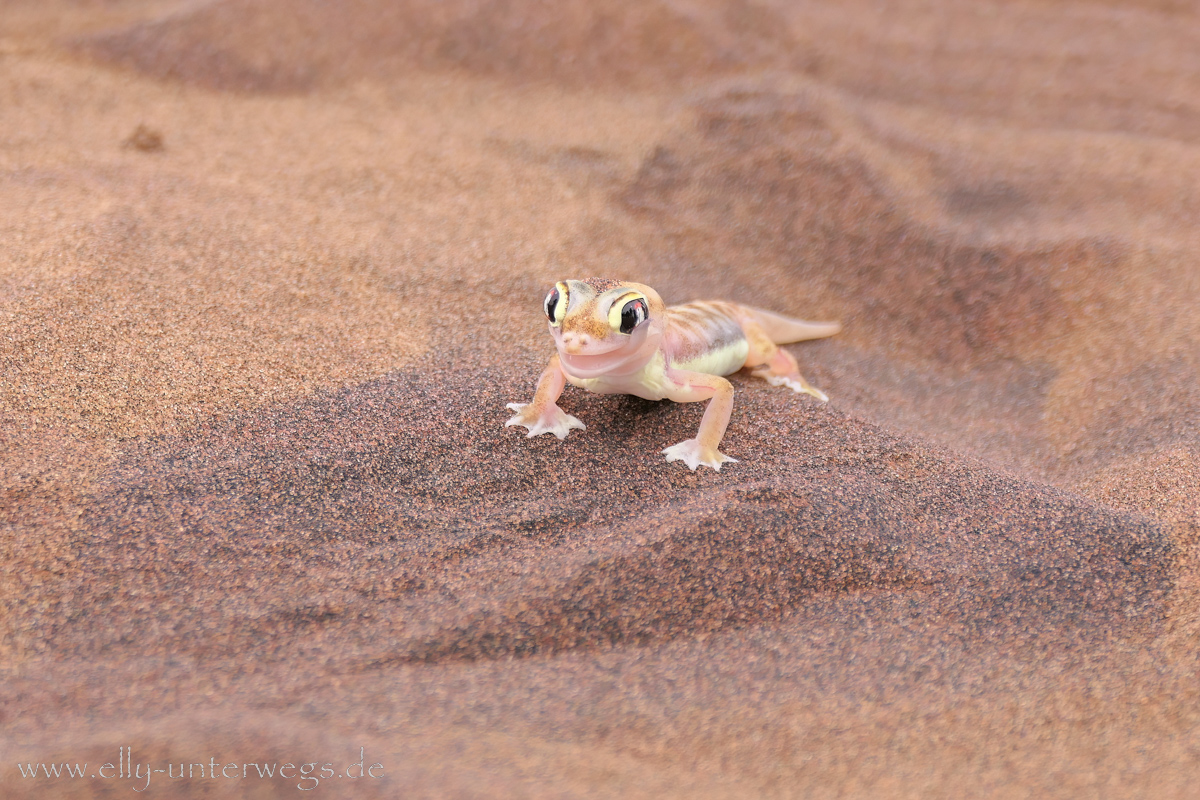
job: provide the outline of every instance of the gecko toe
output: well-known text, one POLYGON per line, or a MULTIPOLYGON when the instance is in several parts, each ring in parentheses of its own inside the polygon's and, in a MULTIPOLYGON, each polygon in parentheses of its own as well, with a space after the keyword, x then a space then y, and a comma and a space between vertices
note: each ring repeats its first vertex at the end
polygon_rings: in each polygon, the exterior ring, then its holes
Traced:
POLYGON ((787 376, 767 374, 758 374, 772 386, 785 386, 796 392, 810 395, 822 402, 828 402, 828 397, 825 393, 808 383, 804 379, 797 376, 787 376))
POLYGON ((708 466, 719 472, 723 462, 737 462, 737 459, 728 456, 716 449, 703 447, 696 439, 689 439, 667 448, 662 451, 668 462, 681 461, 694 471, 701 465, 708 466))
POLYGON ((543 434, 550 433, 560 440, 564 440, 571 430, 586 430, 584 423, 577 418, 564 412, 555 406, 546 413, 531 419, 527 417, 523 410, 529 405, 512 403, 507 405, 509 409, 519 412, 505 423, 505 427, 518 426, 527 428, 527 438, 533 438, 543 434))

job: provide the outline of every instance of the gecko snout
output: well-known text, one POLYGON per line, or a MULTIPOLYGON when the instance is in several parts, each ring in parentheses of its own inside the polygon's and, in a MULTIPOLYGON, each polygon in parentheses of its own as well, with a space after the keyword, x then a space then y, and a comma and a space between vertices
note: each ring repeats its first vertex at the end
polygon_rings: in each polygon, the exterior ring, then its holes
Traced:
POLYGON ((588 346, 592 341, 591 337, 584 333, 572 331, 562 333, 562 342, 565 348, 570 352, 576 352, 588 346))

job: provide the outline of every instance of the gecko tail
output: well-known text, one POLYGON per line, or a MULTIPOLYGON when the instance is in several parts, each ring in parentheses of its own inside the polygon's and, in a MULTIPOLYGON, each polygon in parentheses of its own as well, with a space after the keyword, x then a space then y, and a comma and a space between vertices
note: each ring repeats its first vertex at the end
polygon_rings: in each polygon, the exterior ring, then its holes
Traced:
POLYGON ((774 344, 785 344, 832 336, 841 331, 842 327, 839 322, 814 322, 795 319, 753 307, 743 306, 743 308, 762 329, 774 344))

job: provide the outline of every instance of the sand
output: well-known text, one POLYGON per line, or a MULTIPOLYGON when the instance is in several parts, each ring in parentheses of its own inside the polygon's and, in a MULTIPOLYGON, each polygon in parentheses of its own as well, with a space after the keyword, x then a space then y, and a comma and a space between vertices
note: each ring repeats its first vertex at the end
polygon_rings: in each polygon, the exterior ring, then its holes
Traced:
POLYGON ((1200 569, 1194 549, 1200 527, 1200 19, 1186 2, 852 2, 295 0, 13 0, 0 13, 0 779, 4 797, 126 797, 146 779, 124 775, 126 746, 160 797, 290 797, 303 788, 346 797, 947 798, 1190 797, 1200 773, 1200 569), (554 281, 595 275, 647 282, 669 302, 722 298, 845 325, 839 337, 790 347, 829 404, 735 375, 735 412, 722 449, 741 461, 694 474, 658 451, 694 433, 702 408, 567 391, 561 405, 589 426, 561 442, 504 428, 506 402, 526 402, 551 348, 539 304, 554 281), (88 762, 86 777, 23 777, 18 764, 88 762), (259 765, 290 763, 289 777, 259 777, 259 765))

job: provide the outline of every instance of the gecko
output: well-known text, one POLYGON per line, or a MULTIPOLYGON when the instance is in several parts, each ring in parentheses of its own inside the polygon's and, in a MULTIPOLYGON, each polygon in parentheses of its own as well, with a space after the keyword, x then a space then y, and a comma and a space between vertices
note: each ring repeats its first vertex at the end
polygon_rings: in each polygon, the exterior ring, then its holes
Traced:
POLYGON ((585 424, 556 405, 567 383, 598 394, 630 394, 650 400, 668 399, 677 402, 708 402, 696 437, 663 449, 667 462, 681 461, 694 471, 703 464, 719 472, 723 463, 739 461, 718 450, 732 414, 734 389, 725 376, 747 367, 753 375, 827 402, 827 396, 802 378, 795 358, 777 345, 831 336, 842 329, 838 322, 807 322, 733 302, 703 301, 667 306, 653 289, 643 284, 599 278, 559 281, 545 297, 543 308, 555 346, 530 404, 508 403, 507 408, 516 412, 505 425, 527 427, 529 438, 550 432, 562 441, 572 429, 585 430, 585 424))

